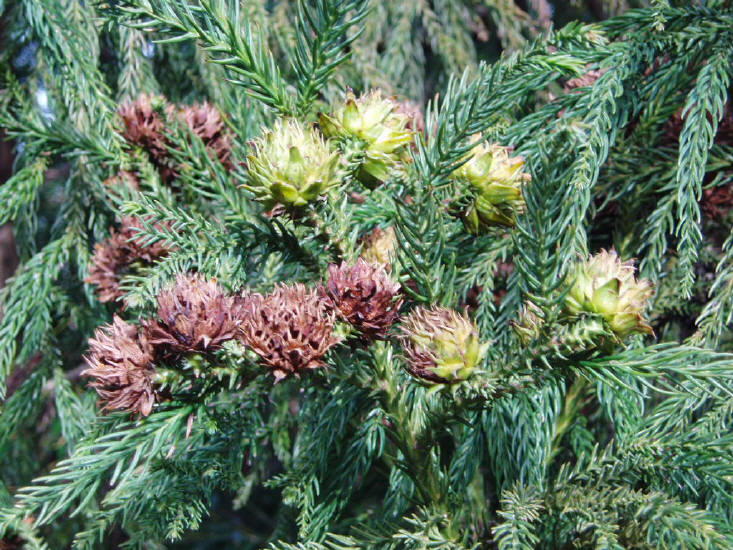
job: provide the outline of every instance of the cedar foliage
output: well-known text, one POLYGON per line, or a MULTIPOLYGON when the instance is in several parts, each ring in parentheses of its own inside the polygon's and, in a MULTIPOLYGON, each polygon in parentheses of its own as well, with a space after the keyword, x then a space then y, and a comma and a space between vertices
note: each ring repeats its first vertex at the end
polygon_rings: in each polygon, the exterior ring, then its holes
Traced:
MULTIPOLYGON (((3 21, 0 123, 15 148, 14 174, 0 189, 0 223, 13 222, 21 265, 2 292, 0 328, 0 548, 271 548, 275 550, 397 549, 730 548, 733 544, 733 232, 733 121, 729 101, 733 59, 733 5, 727 0, 625 2, 297 0, 117 0, 110 2, 10 0, 0 4, 3 21), (424 122, 389 178, 365 187, 358 179, 365 152, 333 138, 339 160, 334 183, 297 212, 258 203, 248 173, 257 138, 287 117, 315 132, 318 119, 342 106, 347 86, 359 93, 379 89, 424 112, 424 122), (403 286, 402 316, 418 307, 464 309, 483 345, 475 372, 452 385, 411 377, 400 330, 377 331, 384 339, 365 338, 317 300, 328 300, 316 287, 343 261, 352 266, 376 230, 397 235, 387 272, 403 286), (199 335, 210 325, 189 327, 203 345, 160 347, 154 358, 158 399, 147 416, 103 409, 81 363, 96 329, 119 316, 135 326, 159 315, 159 299, 186 272, 216 281, 229 317, 215 320, 216 307, 197 294, 198 309, 170 296, 160 309, 186 309, 189 318, 219 325, 215 346, 199 335), (590 330, 592 315, 568 325, 562 313, 575 262, 611 247, 624 259, 637 258, 640 276, 656 284, 647 315, 655 333, 623 339, 590 330), (474 134, 521 153, 532 179, 522 187, 526 206, 512 227, 470 235, 453 210, 474 195, 452 175, 475 147, 474 134), (327 339, 309 348, 308 367, 274 384, 273 369, 245 343, 264 340, 270 362, 284 361, 280 335, 251 330, 249 340, 232 338, 240 311, 259 311, 265 302, 284 331, 308 327, 327 339), (106 247, 119 299, 101 302, 94 284, 95 248, 106 247), (156 138, 131 140, 118 109, 144 97, 152 106, 133 120, 156 138), (535 324, 528 339, 519 332, 530 308, 535 324), (305 284, 293 295, 308 296, 289 303, 284 285, 305 284), (129 217, 127 248, 113 240, 129 217), (141 256, 145 246, 166 252, 141 256)), ((176 342, 181 333, 163 319, 164 341, 176 342)))

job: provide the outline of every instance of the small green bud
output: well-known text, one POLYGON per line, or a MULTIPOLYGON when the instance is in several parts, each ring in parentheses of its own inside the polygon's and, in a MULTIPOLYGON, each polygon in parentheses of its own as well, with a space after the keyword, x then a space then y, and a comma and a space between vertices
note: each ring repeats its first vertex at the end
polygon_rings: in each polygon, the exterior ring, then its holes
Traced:
POLYGON ((354 148, 362 152, 365 158, 356 177, 365 185, 373 186, 386 180, 394 168, 402 161, 406 160, 406 146, 413 140, 413 133, 409 128, 412 118, 399 109, 399 104, 391 98, 383 98, 379 89, 357 98, 351 91, 347 91, 346 102, 330 115, 320 114, 319 123, 324 134, 330 138, 340 139, 353 144, 354 148))
POLYGON ((634 275, 635 270, 631 261, 623 262, 619 259, 615 251, 608 252, 604 250, 585 261, 575 265, 568 278, 570 286, 565 300, 564 311, 567 315, 596 314, 604 320, 617 338, 621 339, 634 333, 654 334, 652 328, 643 317, 643 313, 653 292, 653 284, 647 280, 637 280, 634 275))
POLYGON ((340 182, 337 171, 339 160, 338 153, 332 150, 327 142, 312 128, 303 126, 293 119, 277 122, 273 129, 266 131, 264 135, 254 142, 254 153, 248 156, 248 182, 243 186, 251 191, 269 208, 279 203, 290 209, 302 207, 318 198, 340 182))
POLYGON ((447 308, 437 307, 430 309, 418 306, 405 319, 402 326, 403 341, 407 355, 408 369, 414 376, 435 383, 455 383, 466 379, 477 369, 484 357, 488 346, 480 342, 477 329, 467 317, 447 308))
MULTIPOLYGON (((510 148, 495 144, 482 143, 474 147, 468 156, 468 160, 453 172, 456 179, 470 183, 477 193, 474 202, 463 212, 463 219, 466 230, 473 234, 483 233, 492 226, 511 227, 515 225, 516 215, 522 213, 526 206, 522 191, 524 184, 531 180, 531 175, 522 171, 525 163, 523 157, 509 157, 510 148)), ((478 141, 481 136, 474 136, 473 141, 478 141)))
POLYGON ((512 327, 522 343, 522 344, 527 345, 540 336, 544 321, 541 310, 534 302, 528 301, 522 306, 518 321, 512 323, 512 327))

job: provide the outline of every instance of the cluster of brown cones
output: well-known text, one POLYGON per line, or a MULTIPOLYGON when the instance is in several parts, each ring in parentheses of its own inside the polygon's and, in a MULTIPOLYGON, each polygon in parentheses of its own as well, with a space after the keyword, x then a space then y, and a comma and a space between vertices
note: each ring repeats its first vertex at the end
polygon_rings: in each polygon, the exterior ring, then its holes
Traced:
MULTIPOLYGON (((118 112, 123 124, 121 134, 131 144, 145 150, 164 182, 170 182, 178 176, 179 168, 171 152, 173 145, 167 135, 173 125, 182 125, 201 140, 211 156, 219 160, 226 169, 232 169, 232 138, 219 111, 209 103, 178 106, 167 103, 163 97, 143 94, 134 101, 121 105, 118 112)), ((128 217, 121 220, 119 229, 112 229, 109 237, 95 245, 87 282, 96 286, 99 301, 112 303, 123 296, 119 286, 121 277, 138 263, 149 264, 167 255, 171 251, 161 243, 145 244, 138 234, 141 224, 139 220, 128 217)), ((139 182, 137 175, 131 172, 123 171, 105 181, 108 191, 113 194, 123 186, 137 190, 139 182)))
POLYGON ((323 366, 323 355, 341 340, 333 332, 337 318, 351 323, 365 340, 385 337, 396 319, 402 302, 399 285, 391 280, 384 265, 369 264, 361 259, 354 265, 331 266, 326 286, 311 290, 300 284, 278 286, 269 294, 231 295, 216 282, 199 275, 179 275, 172 286, 158 294, 157 318, 142 321, 139 327, 116 316, 112 324, 98 328, 90 342, 85 375, 93 379, 91 384, 98 392, 106 409, 120 409, 148 416, 157 398, 154 366, 156 361, 175 358, 188 353, 204 353, 216 351, 228 340, 237 340, 260 357, 263 363, 277 380, 323 366))
POLYGON ((173 146, 166 134, 173 125, 182 124, 201 140, 212 157, 218 159, 226 169, 231 169, 233 165, 231 160, 232 138, 219 111, 212 105, 207 102, 200 104, 177 106, 167 103, 163 97, 151 95, 142 95, 134 101, 126 103, 119 108, 118 113, 123 123, 122 135, 131 144, 139 147, 148 153, 150 159, 158 170, 163 181, 169 182, 178 176, 179 169, 170 152, 173 146))

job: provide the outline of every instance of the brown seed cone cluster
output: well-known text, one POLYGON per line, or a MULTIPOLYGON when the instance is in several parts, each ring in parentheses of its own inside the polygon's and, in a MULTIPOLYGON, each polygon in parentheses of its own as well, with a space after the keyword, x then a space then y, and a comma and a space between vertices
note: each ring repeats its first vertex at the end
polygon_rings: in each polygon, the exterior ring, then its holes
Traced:
POLYGON ((137 327, 115 316, 112 324, 98 328, 94 336, 89 342, 89 354, 84 358, 89 368, 82 375, 94 378, 90 385, 96 389, 101 398, 105 402, 104 409, 113 410, 125 410, 146 416, 150 414, 156 398, 152 377, 154 373, 153 363, 154 350, 145 333, 139 331, 137 327))
POLYGON ((241 306, 236 297, 229 295, 213 280, 207 280, 200 275, 179 275, 172 287, 161 292, 158 297, 158 320, 144 322, 150 343, 163 348, 168 353, 203 352, 216 350, 226 341, 235 338, 241 322, 241 306))
POLYGON ((159 242, 148 245, 142 243, 143 239, 137 231, 143 227, 139 219, 129 217, 124 217, 119 230, 112 229, 110 237, 96 244, 92 258, 89 275, 84 281, 97 287, 98 299, 102 302, 110 302, 119 299, 122 295, 119 284, 122 275, 127 272, 132 264, 137 261, 143 261, 149 264, 168 254, 169 249, 159 242))
POLYGON ((141 95, 137 100, 122 105, 118 112, 124 123, 123 137, 129 142, 147 151, 158 170, 163 181, 169 182, 178 176, 178 169, 169 152, 171 144, 165 135, 167 127, 176 117, 189 127, 203 142, 207 149, 229 170, 234 166, 231 160, 232 140, 220 113, 214 106, 207 102, 188 106, 177 107, 166 103, 165 99, 159 96, 141 95))
POLYGON ((323 366, 322 356, 340 340, 333 335, 335 315, 317 291, 307 289, 303 284, 296 284, 291 286, 281 285, 268 295, 252 294, 243 299, 244 319, 241 328, 240 337, 243 343, 257 353, 272 370, 274 376, 278 380, 290 375, 297 375, 307 370, 323 366))
POLYGON ((368 263, 360 257, 352 267, 343 261, 341 265, 331 264, 328 269, 329 277, 325 290, 327 295, 333 303, 338 315, 360 331, 364 339, 371 340, 384 337, 399 315, 399 310, 404 301, 399 295, 401 286, 392 280, 386 271, 385 264, 368 263))
POLYGON ((336 313, 332 303, 322 295, 325 291, 310 290, 301 284, 279 286, 269 295, 252 294, 244 297, 227 294, 216 282, 195 274, 179 275, 172 287, 160 293, 158 300, 158 318, 141 321, 142 330, 115 316, 113 323, 99 328, 89 343, 89 353, 85 359, 90 368, 84 374, 94 379, 90 386, 96 388, 107 409, 121 409, 144 415, 149 415, 157 397, 154 384, 154 359, 176 357, 187 352, 204 353, 215 351, 228 340, 237 339, 259 355, 277 380, 322 366, 324 354, 341 340, 333 334, 336 313))

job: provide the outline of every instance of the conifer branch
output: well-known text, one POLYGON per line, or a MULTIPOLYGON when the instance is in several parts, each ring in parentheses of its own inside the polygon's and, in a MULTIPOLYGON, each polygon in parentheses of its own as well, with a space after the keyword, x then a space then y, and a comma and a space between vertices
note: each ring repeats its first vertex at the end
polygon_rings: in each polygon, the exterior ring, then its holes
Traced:
POLYGON ((222 0, 202 0, 194 4, 182 3, 173 4, 162 0, 129 0, 115 8, 132 19, 129 24, 136 29, 156 29, 168 37, 158 39, 162 43, 174 43, 192 39, 199 40, 212 55, 212 60, 228 69, 231 81, 245 87, 252 96, 284 115, 294 114, 294 105, 272 53, 262 41, 256 29, 243 19, 238 3, 227 3, 222 0))

